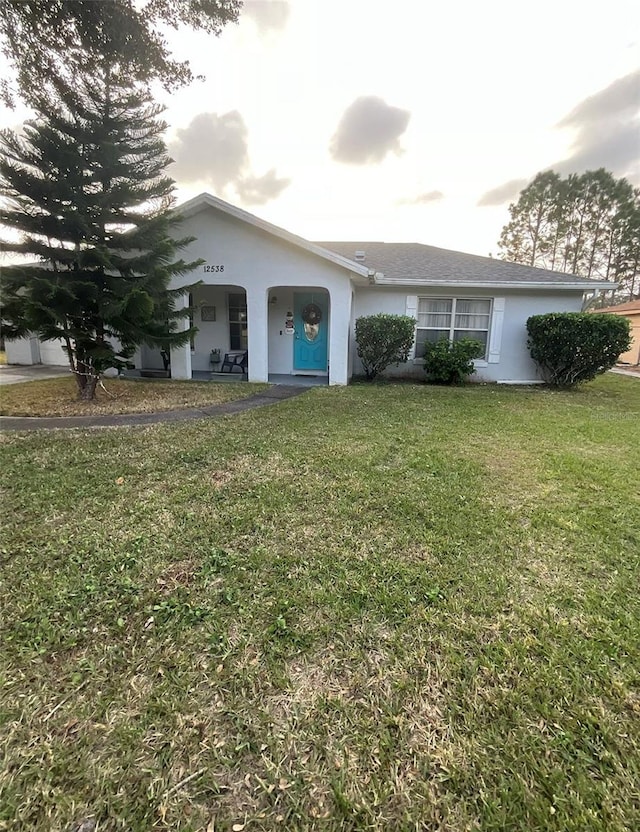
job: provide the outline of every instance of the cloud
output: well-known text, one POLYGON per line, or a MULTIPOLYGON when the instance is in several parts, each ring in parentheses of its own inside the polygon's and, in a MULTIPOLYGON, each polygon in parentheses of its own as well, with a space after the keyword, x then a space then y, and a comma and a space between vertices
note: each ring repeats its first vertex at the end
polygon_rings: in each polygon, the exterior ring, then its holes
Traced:
POLYGON ((283 29, 286 25, 290 12, 290 3, 286 0, 246 0, 243 4, 242 13, 253 20, 260 32, 265 32, 271 29, 274 30, 283 29))
POLYGON ((170 173, 180 183, 193 183, 200 182, 213 187, 217 194, 222 195, 227 189, 232 188, 244 204, 263 204, 277 197, 290 183, 290 179, 277 177, 275 167, 259 178, 251 170, 248 145, 248 130, 241 114, 236 110, 220 115, 208 112, 196 115, 187 127, 177 130, 176 137, 168 146, 169 153, 174 160, 170 173))
POLYGON ((168 150, 175 162, 170 174, 179 181, 188 182, 212 182, 217 190, 221 191, 242 176, 249 162, 248 149, 248 132, 244 121, 239 111, 231 111, 222 115, 208 112, 197 114, 186 128, 177 130, 176 139, 169 144, 168 150))
POLYGON ((398 201, 398 204, 405 205, 415 205, 426 204, 437 201, 444 199, 444 193, 438 190, 433 190, 433 191, 422 193, 414 197, 407 198, 403 198, 398 201))
POLYGON ((588 124, 597 124, 603 119, 613 116, 615 117, 630 112, 637 113, 640 106, 640 69, 616 80, 607 87, 582 101, 566 116, 559 122, 558 127, 576 127, 580 128, 588 124))
POLYGON ((520 192, 526 185, 528 180, 524 179, 515 179, 504 183, 484 193, 477 202, 477 205, 482 207, 495 206, 499 206, 516 198, 520 192))
POLYGON ((411 115, 409 111, 388 105, 381 98, 370 96, 357 98, 345 111, 331 140, 330 153, 336 161, 353 164, 369 164, 381 162, 389 152, 402 153, 399 139, 406 129, 411 115))
POLYGON ((236 185, 236 190, 242 201, 247 204, 262 205, 269 201, 278 197, 282 192, 292 181, 288 178, 278 178, 273 168, 261 177, 249 176, 239 181, 236 185))
MULTIPOLYGON (((617 79, 604 89, 578 103, 556 126, 562 129, 571 129, 575 132, 571 155, 547 167, 564 176, 570 173, 581 173, 603 167, 617 176, 627 177, 633 184, 640 184, 640 69, 624 77, 617 79)), ((516 179, 505 183, 485 193, 478 201, 479 206, 501 205, 515 198, 526 185, 528 180, 516 179)))
POLYGON ((571 155, 550 167, 563 174, 604 167, 616 175, 636 179, 640 174, 640 69, 614 81, 607 87, 582 101, 558 123, 558 127, 571 130, 575 132, 571 155))

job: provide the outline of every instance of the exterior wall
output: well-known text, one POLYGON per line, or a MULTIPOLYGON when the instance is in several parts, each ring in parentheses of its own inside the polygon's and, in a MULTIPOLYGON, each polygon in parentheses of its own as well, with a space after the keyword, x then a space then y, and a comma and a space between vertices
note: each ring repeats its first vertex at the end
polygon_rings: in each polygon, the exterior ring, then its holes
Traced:
MULTIPOLYGON (((504 311, 500 341, 496 346, 500 354, 491 355, 491 361, 476 361, 476 371, 472 380, 482 382, 523 383, 539 381, 539 377, 534 363, 530 357, 527 347, 526 321, 531 315, 563 311, 580 311, 582 303, 582 291, 566 292, 518 291, 507 288, 498 290, 474 289, 426 289, 386 287, 356 289, 356 317, 380 313, 407 314, 407 299, 416 294, 420 297, 504 298, 504 311)), ((414 359, 402 365, 388 368, 386 375, 423 378, 422 360, 414 359)), ((494 350, 493 335, 498 323, 496 319, 496 306, 495 302, 489 337, 492 354, 494 350)), ((356 358, 355 373, 359 374, 363 372, 360 360, 356 358)))
POLYGON ((640 365, 640 314, 636 314, 633 316, 629 316, 632 323, 632 346, 628 353, 625 353, 625 357, 621 357, 621 361, 626 361, 632 364, 640 365))
POLYGON ((39 348, 40 343, 36 337, 28 337, 11 340, 7 340, 5 344, 6 360, 9 365, 31 365, 41 363, 40 352, 39 348))
POLYGON ((40 357, 42 364, 49 365, 68 365, 68 358, 63 349, 61 341, 42 341, 39 346, 40 352, 40 357))
POLYGON ((67 366, 68 358, 62 347, 62 341, 40 341, 35 337, 29 337, 6 342, 7 364, 29 365, 38 364, 57 366, 67 366))
POLYGON ((613 311, 608 314, 618 314, 628 318, 631 323, 631 329, 632 343, 630 349, 619 357, 619 362, 634 365, 640 364, 640 312, 615 313, 613 311))
MULTIPOLYGON (((284 333, 284 317, 289 308, 283 308, 292 300, 294 290, 326 290, 329 295, 330 318, 329 325, 329 384, 346 384, 350 375, 349 354, 349 325, 352 307, 352 285, 349 271, 212 208, 206 208, 184 220, 175 230, 176 237, 191 236, 197 238, 180 252, 186 260, 204 259, 204 267, 182 277, 177 285, 187 285, 201 279, 203 284, 194 291, 194 301, 208 291, 212 300, 232 284, 247 292, 248 323, 249 381, 267 381, 269 373, 292 373, 293 353, 292 337, 284 333), (267 300, 274 295, 278 300, 272 306, 267 300)), ((224 334, 221 327, 205 328, 196 315, 195 323, 203 332, 197 335, 193 368, 198 369, 205 358, 207 370, 210 349, 214 346, 224 349, 228 341, 228 332, 224 334), (219 341, 209 347, 210 338, 219 341), (199 341, 206 349, 199 349, 199 341)))

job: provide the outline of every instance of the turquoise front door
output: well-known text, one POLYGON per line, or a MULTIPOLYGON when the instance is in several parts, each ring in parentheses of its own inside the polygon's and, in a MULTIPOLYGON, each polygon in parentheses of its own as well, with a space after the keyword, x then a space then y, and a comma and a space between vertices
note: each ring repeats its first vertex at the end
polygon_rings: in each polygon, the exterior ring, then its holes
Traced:
POLYGON ((294 300, 294 370, 305 371, 318 371, 327 372, 328 324, 328 294, 319 292, 308 292, 304 293, 295 293, 294 300))

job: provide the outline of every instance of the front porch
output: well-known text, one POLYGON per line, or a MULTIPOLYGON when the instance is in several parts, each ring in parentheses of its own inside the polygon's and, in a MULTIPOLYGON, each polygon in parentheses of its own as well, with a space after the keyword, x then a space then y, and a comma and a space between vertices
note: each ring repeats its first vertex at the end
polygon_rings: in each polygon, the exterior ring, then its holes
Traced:
MULTIPOLYGON (((206 284, 195 287, 192 296, 183 302, 191 308, 190 322, 198 329, 190 344, 171 350, 171 377, 177 379, 262 382, 306 387, 349 383, 349 342, 352 301, 351 291, 343 293, 318 286, 278 285, 259 291, 251 286, 206 284), (221 372, 224 357, 233 352, 248 355, 248 368, 246 360, 242 372, 234 367, 232 372, 221 372)), ((140 366, 161 369, 160 353, 152 358, 147 350, 141 357, 140 366)))

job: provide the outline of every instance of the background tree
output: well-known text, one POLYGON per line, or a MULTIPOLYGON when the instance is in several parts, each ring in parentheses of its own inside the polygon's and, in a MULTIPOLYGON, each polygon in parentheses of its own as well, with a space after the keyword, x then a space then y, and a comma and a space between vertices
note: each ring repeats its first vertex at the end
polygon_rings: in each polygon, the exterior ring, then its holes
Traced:
POLYGON ((192 287, 169 291, 170 279, 199 265, 174 259, 175 251, 190 240, 173 240, 168 232, 178 217, 171 213, 173 182, 163 172, 169 161, 161 135, 167 126, 158 118, 163 109, 153 104, 146 88, 131 81, 126 72, 104 65, 90 74, 77 75, 73 86, 55 79, 55 101, 44 94, 32 96, 37 117, 25 125, 23 137, 5 130, 0 137, 0 195, 6 199, 0 210, 0 224, 10 231, 0 243, 0 251, 28 258, 33 262, 3 267, 1 275, 3 328, 6 338, 35 333, 44 340, 61 339, 82 398, 92 399, 101 371, 110 366, 123 367, 141 342, 159 346, 186 344, 194 330, 176 332, 176 320, 190 311, 174 309, 175 298, 192 287))
MULTIPOLYGON (((10 62, 23 99, 29 103, 32 91, 42 89, 52 76, 64 75, 69 81, 75 73, 89 71, 96 59, 105 58, 127 70, 132 78, 149 83, 157 79, 169 90, 190 82, 193 78, 188 62, 173 59, 160 27, 176 28, 183 26, 217 35, 227 23, 237 21, 242 4, 239 0, 2 0, 0 11, 0 49, 10 62)), ((15 88, 3 81, 0 91, 6 103, 12 103, 15 88)))
POLYGON ((605 169, 570 175, 563 179, 553 171, 539 173, 509 208, 510 222, 503 228, 498 245, 503 258, 524 264, 590 277, 615 281, 621 284, 617 294, 623 300, 640 296, 639 264, 640 260, 640 189, 634 189, 626 179, 617 180, 605 169))

